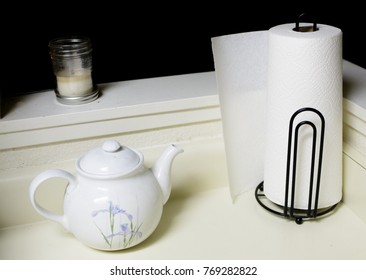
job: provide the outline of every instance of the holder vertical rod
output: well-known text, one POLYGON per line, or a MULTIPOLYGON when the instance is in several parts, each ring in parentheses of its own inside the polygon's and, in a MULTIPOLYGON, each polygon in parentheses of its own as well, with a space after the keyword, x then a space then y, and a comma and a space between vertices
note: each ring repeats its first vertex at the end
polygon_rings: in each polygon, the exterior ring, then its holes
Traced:
POLYGON ((317 214, 319 195, 322 162, 324 139, 325 121, 324 117, 317 109, 306 107, 296 111, 292 116, 289 124, 288 147, 287 157, 286 176, 285 197, 284 216, 290 217, 294 217, 295 205, 296 174, 297 163, 298 136, 300 127, 304 125, 308 125, 312 127, 313 133, 311 164, 309 187, 309 195, 308 202, 307 217, 311 217, 315 218, 317 214), (317 176, 314 208, 312 208, 312 201, 313 193, 315 161, 316 151, 317 129, 313 122, 309 121, 303 121, 297 124, 294 134, 294 137, 292 133, 295 119, 301 112, 310 111, 318 115, 321 121, 318 167, 317 176), (289 195, 289 188, 291 159, 292 141, 293 136, 294 138, 294 144, 292 162, 292 177, 290 209, 288 205, 289 195))

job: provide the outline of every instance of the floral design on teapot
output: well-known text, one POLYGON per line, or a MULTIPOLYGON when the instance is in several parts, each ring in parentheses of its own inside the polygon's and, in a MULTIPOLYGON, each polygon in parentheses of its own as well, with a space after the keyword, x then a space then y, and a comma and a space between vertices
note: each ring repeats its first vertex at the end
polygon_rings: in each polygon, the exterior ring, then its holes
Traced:
POLYGON ((121 208, 116 204, 109 200, 107 207, 92 212, 91 215, 94 219, 94 224, 98 229, 109 248, 113 248, 113 242, 116 242, 116 237, 118 240, 118 246, 122 246, 124 248, 130 247, 136 240, 142 237, 142 232, 139 230, 142 224, 134 223, 133 215, 121 208), (104 231, 101 226, 97 224, 96 219, 103 213, 107 214, 106 220, 103 220, 104 224, 104 231))

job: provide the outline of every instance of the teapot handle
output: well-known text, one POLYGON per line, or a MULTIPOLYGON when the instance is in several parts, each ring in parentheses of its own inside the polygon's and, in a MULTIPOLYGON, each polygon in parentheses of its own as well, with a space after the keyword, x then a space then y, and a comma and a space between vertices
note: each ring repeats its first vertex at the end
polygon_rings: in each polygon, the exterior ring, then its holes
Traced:
POLYGON ((43 182, 49 179, 54 178, 64 178, 69 181, 68 190, 73 190, 77 185, 77 180, 75 176, 68 172, 63 170, 57 169, 51 169, 43 172, 34 178, 30 185, 29 190, 29 197, 32 205, 37 212, 44 217, 59 223, 68 229, 67 219, 65 215, 59 215, 51 212, 39 205, 36 200, 35 195, 38 188, 43 182))

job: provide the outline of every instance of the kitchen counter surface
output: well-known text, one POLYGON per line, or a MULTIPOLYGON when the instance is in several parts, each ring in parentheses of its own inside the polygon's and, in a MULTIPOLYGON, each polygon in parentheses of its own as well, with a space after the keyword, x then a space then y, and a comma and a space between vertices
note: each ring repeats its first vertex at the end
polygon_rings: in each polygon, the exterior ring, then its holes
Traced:
MULTIPOLYGON (((0 177, 0 259, 18 260, 99 259, 161 260, 176 259, 287 259, 312 259, 366 260, 366 127, 365 70, 345 61, 344 65, 343 166, 343 199, 334 212, 327 216, 298 225, 294 222, 272 214, 259 206, 254 196, 254 189, 241 195, 233 202, 230 195, 218 97, 216 91, 214 72, 113 83, 104 85, 103 95, 99 100, 84 107, 61 108, 55 103, 49 108, 38 104, 53 102, 53 94, 42 93, 16 101, 5 118, 1 120, 0 177), (185 152, 176 158, 173 165, 172 181, 173 187, 170 199, 164 207, 163 215, 157 228, 151 236, 140 244, 130 249, 113 252, 98 251, 85 246, 55 222, 45 220, 32 208, 27 194, 30 182, 39 173, 50 168, 60 168, 75 173, 75 160, 84 152, 98 145, 111 137, 126 145, 143 151, 147 167, 152 165, 169 142, 183 147, 185 152), (47 112, 35 110, 38 108, 47 108, 47 112)), ((62 198, 66 182, 50 181, 47 187, 39 188, 39 203, 51 211, 62 212, 62 198)))
MULTIPOLYGON (((269 213, 259 206, 254 196, 254 189, 239 196, 234 203, 231 199, 227 179, 224 146, 222 138, 209 139, 179 144, 185 149, 185 153, 177 159, 173 169, 173 188, 171 197, 164 207, 163 215, 157 229, 148 239, 136 246, 122 251, 108 252, 99 251, 86 247, 55 222, 41 220, 36 222, 0 229, 0 259, 202 259, 366 259, 366 223, 344 202, 340 203, 334 212, 330 215, 298 225, 293 221, 269 213)), ((159 153, 159 149, 153 148, 144 151, 148 162, 159 153)), ((352 169, 355 162, 344 154, 345 170, 352 169)), ((347 184, 347 174, 345 174, 345 184, 347 184)), ((353 177, 352 182, 358 179, 353 177)))

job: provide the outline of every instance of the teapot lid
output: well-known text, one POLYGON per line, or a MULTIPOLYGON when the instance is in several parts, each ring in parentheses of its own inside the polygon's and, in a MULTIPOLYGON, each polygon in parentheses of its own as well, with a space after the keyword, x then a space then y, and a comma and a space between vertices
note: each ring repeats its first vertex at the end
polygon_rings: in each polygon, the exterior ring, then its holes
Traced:
POLYGON ((119 142, 113 140, 109 140, 104 142, 102 146, 91 150, 79 159, 77 163, 77 167, 80 172, 90 177, 115 177, 124 175, 136 169, 139 165, 143 163, 143 155, 139 152, 135 150, 125 146, 121 146, 119 142))

